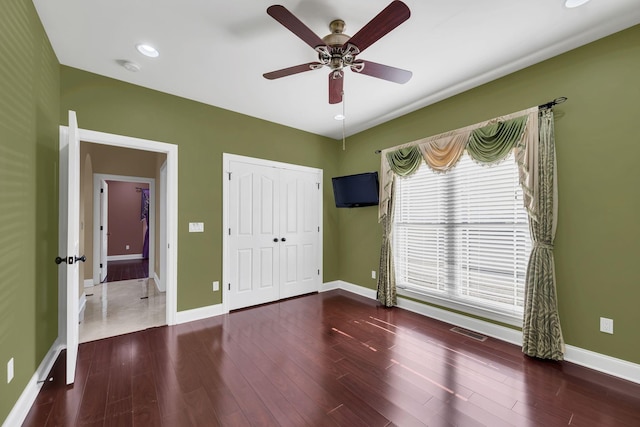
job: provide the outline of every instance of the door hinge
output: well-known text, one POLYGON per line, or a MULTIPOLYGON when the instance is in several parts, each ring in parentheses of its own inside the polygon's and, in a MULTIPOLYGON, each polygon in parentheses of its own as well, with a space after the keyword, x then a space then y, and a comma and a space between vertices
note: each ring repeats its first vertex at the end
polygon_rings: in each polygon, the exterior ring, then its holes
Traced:
POLYGON ((316 183, 317 184, 317 188, 319 191, 320 187, 320 183, 316 183))
POLYGON ((103 231, 103 226, 100 226, 100 231, 103 231))
POLYGON ((100 268, 102 269, 103 268, 103 264, 101 262, 100 264, 100 268))
POLYGON ((229 228, 228 231, 228 235, 231 235, 231 228, 229 228))
POLYGON ((318 225, 317 229, 318 227, 318 232, 320 232, 320 227, 318 225))
POLYGON ((320 269, 316 270, 318 271, 318 275, 320 275, 320 269))
POLYGON ((229 292, 230 291, 230 287, 231 285, 229 282, 228 287, 229 292))
POLYGON ((101 193, 104 193, 104 189, 102 187, 100 190, 101 193))
POLYGON ((227 172, 228 176, 228 180, 232 180, 231 179, 232 172, 227 172))

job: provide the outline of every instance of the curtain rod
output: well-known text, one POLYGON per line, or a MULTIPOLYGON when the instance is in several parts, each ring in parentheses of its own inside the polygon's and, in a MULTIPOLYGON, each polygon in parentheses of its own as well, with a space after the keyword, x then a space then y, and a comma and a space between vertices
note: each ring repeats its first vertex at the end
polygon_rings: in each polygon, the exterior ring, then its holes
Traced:
MULTIPOLYGON (((563 103, 569 99, 566 97, 559 97, 544 104, 539 105, 538 108, 541 109, 546 109, 551 108, 555 105, 563 103)), ((379 149, 374 151, 375 154, 380 154, 382 150, 379 149)))

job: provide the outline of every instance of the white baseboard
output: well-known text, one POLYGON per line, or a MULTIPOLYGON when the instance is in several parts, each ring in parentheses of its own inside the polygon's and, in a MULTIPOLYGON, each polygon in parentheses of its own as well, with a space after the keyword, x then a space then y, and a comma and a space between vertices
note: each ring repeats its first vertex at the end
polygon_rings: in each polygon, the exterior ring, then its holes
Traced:
POLYGON ((94 282, 93 278, 89 279, 85 279, 84 282, 84 287, 91 287, 95 285, 94 282))
POLYGON ((193 321, 200 320, 211 317, 221 315, 225 313, 223 309, 223 304, 217 304, 213 305, 184 311, 178 311, 176 314, 176 324, 180 324, 193 321))
MULTIPOLYGON (((398 297, 398 307, 432 318, 520 346, 522 345, 522 335, 521 331, 495 324, 403 298, 398 297)), ((566 344, 565 361, 586 367, 607 374, 640 384, 640 364, 634 363, 566 344)), ((376 291, 340 280, 323 284, 321 292, 336 289, 342 289, 372 299, 376 299, 376 291)))
POLYGON ((160 292, 166 292, 166 288, 163 283, 158 276, 154 271, 153 275, 153 279, 156 285, 156 289, 160 292))
POLYGON ((342 289, 350 292, 356 294, 372 299, 376 299, 377 291, 357 285, 352 284, 341 280, 331 282, 323 283, 321 287, 320 292, 324 292, 336 289, 342 289))
POLYGON ((111 261, 132 260, 138 260, 143 259, 143 255, 141 253, 139 254, 135 254, 115 255, 109 256, 107 257, 107 261, 111 261))
POLYGON ((570 362, 636 383, 640 384, 640 365, 627 361, 602 354, 570 345, 566 345, 565 354, 565 360, 570 362))
POLYGON ((57 339, 43 359, 35 373, 33 375, 2 425, 4 427, 20 426, 26 418, 43 384, 38 381, 45 381, 57 358, 64 346, 57 339))

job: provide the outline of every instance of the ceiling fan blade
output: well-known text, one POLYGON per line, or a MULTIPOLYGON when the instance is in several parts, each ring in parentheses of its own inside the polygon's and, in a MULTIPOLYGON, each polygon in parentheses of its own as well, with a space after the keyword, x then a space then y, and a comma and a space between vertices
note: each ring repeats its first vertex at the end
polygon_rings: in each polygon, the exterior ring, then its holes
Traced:
POLYGON ((391 3, 354 35, 350 39, 345 45, 352 44, 356 46, 361 52, 394 29, 410 17, 410 10, 403 1, 396 0, 391 3))
POLYGON ((310 62, 312 63, 302 64, 262 74, 266 78, 272 80, 287 76, 317 69, 322 68, 322 64, 318 62, 310 62))
POLYGON ((288 10, 283 5, 272 5, 267 9, 267 13, 277 21, 292 32, 312 48, 315 48, 324 44, 323 40, 311 30, 288 10))
POLYGON ((354 72, 371 76, 393 82, 403 84, 409 81, 412 76, 412 72, 407 70, 397 68, 369 61, 361 60, 357 60, 351 68, 354 72))
POLYGON ((329 74, 329 104, 336 104, 342 102, 343 94, 344 73, 341 71, 331 71, 329 74))

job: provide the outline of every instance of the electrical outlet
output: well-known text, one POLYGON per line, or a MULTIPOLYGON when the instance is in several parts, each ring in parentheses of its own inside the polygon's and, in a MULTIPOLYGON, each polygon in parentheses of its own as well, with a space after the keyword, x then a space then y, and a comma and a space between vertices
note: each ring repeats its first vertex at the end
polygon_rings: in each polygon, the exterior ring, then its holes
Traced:
POLYGON ((14 358, 12 358, 8 361, 7 366, 7 383, 10 383, 14 377, 14 358))
POLYGON ((214 293, 215 291, 219 291, 219 283, 218 281, 214 281, 212 285, 214 293))
POLYGON ((127 244, 125 248, 127 250, 131 249, 130 248, 130 245, 127 244))
POLYGON ((372 279, 376 279, 376 272, 377 271, 373 270, 371 272, 371 277, 372 279))
POLYGON ((613 319, 606 318, 602 317, 600 317, 600 331, 606 333, 611 334, 615 333, 613 331, 613 319))

